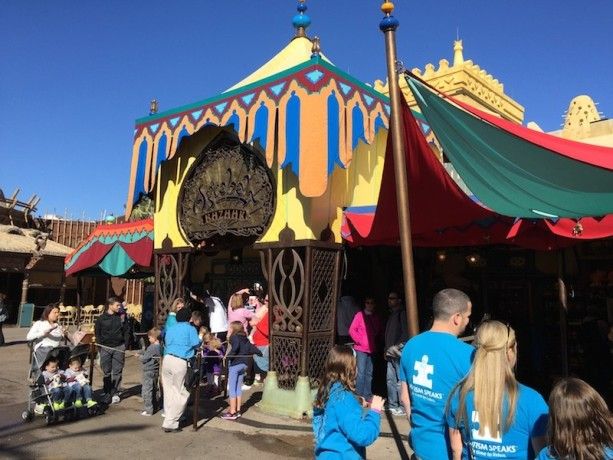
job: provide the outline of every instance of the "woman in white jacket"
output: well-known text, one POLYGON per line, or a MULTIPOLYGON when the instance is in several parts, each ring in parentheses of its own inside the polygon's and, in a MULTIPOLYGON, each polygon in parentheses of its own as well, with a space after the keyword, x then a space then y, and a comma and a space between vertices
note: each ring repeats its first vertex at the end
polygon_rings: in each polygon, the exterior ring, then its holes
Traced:
POLYGON ((35 381, 40 373, 40 368, 45 358, 50 350, 59 346, 66 333, 63 328, 57 321, 59 316, 59 308, 58 304, 50 304, 44 310, 42 314, 41 319, 35 322, 27 333, 26 340, 34 342, 33 346, 32 377, 35 381))

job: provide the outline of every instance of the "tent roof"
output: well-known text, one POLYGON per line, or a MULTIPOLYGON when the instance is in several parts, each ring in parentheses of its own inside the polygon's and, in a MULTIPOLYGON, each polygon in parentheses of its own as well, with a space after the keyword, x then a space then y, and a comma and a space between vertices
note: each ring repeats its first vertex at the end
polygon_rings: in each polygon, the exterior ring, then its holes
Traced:
POLYGON ((613 149, 570 141, 547 134, 538 132, 510 123, 461 103, 452 103, 430 90, 423 82, 409 76, 408 83, 421 110, 441 144, 445 154, 468 187, 481 202, 498 213, 513 217, 537 218, 550 217, 580 218, 587 216, 602 216, 613 212, 613 149))
MULTIPOLYGON (((567 246, 581 240, 613 236, 613 216, 607 216, 601 219, 585 218, 579 220, 559 219, 552 221, 541 219, 516 219, 501 215, 480 205, 465 194, 450 177, 444 167, 433 154, 407 105, 403 104, 402 117, 410 200, 411 227, 414 245, 427 247, 470 246, 496 244, 512 244, 530 248, 547 250, 567 246)), ((393 168, 392 139, 389 135, 386 153, 381 190, 377 206, 347 208, 344 213, 343 238, 353 245, 397 245, 399 240, 396 200, 395 178, 393 168)))
POLYGON ((122 277, 131 277, 135 274, 133 268, 148 268, 152 267, 153 247, 153 219, 145 219, 145 220, 115 224, 103 224, 98 226, 76 249, 66 256, 64 266, 66 275, 74 275, 78 273, 99 274, 122 277))
MULTIPOLYGON (((36 238, 41 232, 34 229, 28 229, 7 225, 0 225, 0 252, 24 254, 32 255, 36 245, 36 238)), ((44 248, 42 252, 42 256, 60 257, 64 257, 72 251, 73 249, 51 240, 47 240, 44 248)))
MULTIPOLYGON (((312 49, 313 43, 308 37, 296 37, 291 40, 289 44, 267 62, 255 71, 225 91, 228 92, 254 83, 299 65, 310 60, 312 56, 312 49)), ((325 61, 332 64, 324 54, 320 52, 320 57, 325 61)))

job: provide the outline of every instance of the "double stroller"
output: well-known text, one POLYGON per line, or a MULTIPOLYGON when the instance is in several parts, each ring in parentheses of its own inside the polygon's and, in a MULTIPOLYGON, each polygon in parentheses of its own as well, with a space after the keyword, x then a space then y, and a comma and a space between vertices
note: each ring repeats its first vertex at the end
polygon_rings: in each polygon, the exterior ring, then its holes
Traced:
POLYGON ((58 360, 59 369, 67 369, 69 362, 74 358, 80 359, 82 366, 88 356, 89 350, 89 344, 80 344, 71 349, 67 346, 59 346, 41 354, 39 350, 31 349, 31 355, 32 365, 29 370, 28 379, 30 383, 27 407, 22 413, 23 420, 29 422, 38 414, 43 416, 48 425, 60 420, 71 420, 86 416, 97 415, 100 411, 99 406, 87 407, 77 407, 76 405, 60 408, 53 404, 51 393, 45 382, 42 372, 49 360, 58 360))

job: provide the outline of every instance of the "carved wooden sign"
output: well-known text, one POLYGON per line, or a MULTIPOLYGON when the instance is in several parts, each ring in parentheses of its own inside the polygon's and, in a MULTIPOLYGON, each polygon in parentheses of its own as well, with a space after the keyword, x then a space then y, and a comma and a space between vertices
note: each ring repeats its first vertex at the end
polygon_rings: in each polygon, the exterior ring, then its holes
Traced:
POLYGON ((253 242, 264 233, 271 221, 275 208, 275 190, 273 177, 262 156, 251 146, 225 136, 205 148, 183 185, 179 214, 180 224, 187 237, 194 245, 216 246, 228 246, 235 245, 237 239, 253 242))

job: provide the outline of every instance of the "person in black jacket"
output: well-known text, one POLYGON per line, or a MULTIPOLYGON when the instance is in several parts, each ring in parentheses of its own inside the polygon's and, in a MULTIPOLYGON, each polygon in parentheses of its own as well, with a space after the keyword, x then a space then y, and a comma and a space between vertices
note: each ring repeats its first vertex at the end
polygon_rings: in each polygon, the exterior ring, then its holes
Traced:
POLYGON ((385 330, 385 358, 387 362, 387 392, 388 408, 391 414, 395 416, 406 416, 405 412, 402 408, 399 401, 399 363, 402 346, 408 339, 408 332, 406 314, 405 309, 397 292, 391 292, 388 296, 388 304, 390 311, 385 330))
POLYGON ((119 299, 112 297, 106 301, 106 310, 100 315, 95 324, 95 332, 96 342, 99 346, 100 358, 100 363, 103 373, 103 397, 106 402, 119 403, 121 399, 118 392, 122 378, 122 374, 125 360, 125 354, 126 344, 128 340, 128 329, 118 313, 121 305, 119 299))
POLYGON ((235 420, 241 416, 241 408, 242 386, 245 372, 247 368, 252 355, 256 354, 261 357, 263 353, 247 339, 243 325, 240 321, 232 321, 230 325, 229 351, 226 353, 226 357, 228 368, 228 377, 229 399, 230 406, 229 410, 221 415, 222 418, 228 420, 235 420))

